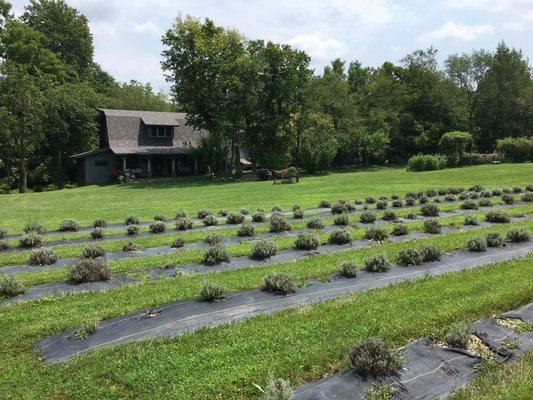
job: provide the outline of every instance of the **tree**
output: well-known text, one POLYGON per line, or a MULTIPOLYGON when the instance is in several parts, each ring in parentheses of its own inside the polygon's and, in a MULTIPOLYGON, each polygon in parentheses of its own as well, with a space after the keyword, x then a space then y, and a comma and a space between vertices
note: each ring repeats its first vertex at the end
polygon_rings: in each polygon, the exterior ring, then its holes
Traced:
POLYGON ((87 18, 75 9, 67 5, 65 1, 61 0, 31 0, 30 4, 26 6, 25 11, 21 18, 27 25, 43 34, 46 39, 45 46, 57 55, 66 65, 71 66, 74 71, 81 77, 87 77, 93 65, 93 45, 92 36, 88 24, 87 18))
POLYGON ((0 118, 2 141, 3 145, 7 147, 10 155, 18 161, 19 189, 21 193, 27 193, 27 159, 43 137, 42 121, 44 112, 43 103, 43 95, 40 88, 41 84, 36 77, 30 74, 25 66, 9 62, 4 62, 0 71, 0 118))
POLYGON ((111 108, 132 110, 153 111, 175 111, 177 107, 171 104, 162 92, 154 93, 150 83, 144 84, 133 80, 128 83, 115 84, 108 90, 107 95, 109 99, 109 103, 107 106, 111 108))
POLYGON ((448 157, 448 161, 455 166, 457 166, 463 157, 464 153, 471 151, 473 142, 472 136, 467 132, 455 131, 444 133, 440 140, 439 145, 442 152, 448 157))
POLYGON ((498 46, 485 75, 481 80, 479 86, 479 103, 474 116, 476 123, 481 129, 477 140, 481 151, 491 151, 497 139, 509 136, 531 135, 533 133, 531 117, 531 110, 527 100, 532 82, 530 68, 521 51, 509 48, 502 42, 498 46))
POLYGON ((330 167, 333 160, 336 154, 338 146, 334 133, 335 133, 332 118, 322 113, 312 112, 303 116, 301 136, 301 142, 299 148, 299 159, 303 168, 307 171, 311 173, 325 170, 330 167))
POLYGON ((0 35, 5 25, 7 20, 11 17, 10 12, 11 8, 11 4, 4 0, 0 0, 0 35))

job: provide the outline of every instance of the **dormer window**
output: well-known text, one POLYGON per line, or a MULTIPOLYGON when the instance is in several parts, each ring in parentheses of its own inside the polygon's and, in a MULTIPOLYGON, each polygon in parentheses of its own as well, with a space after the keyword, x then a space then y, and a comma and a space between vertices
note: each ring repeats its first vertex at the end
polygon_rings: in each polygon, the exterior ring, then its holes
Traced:
POLYGON ((148 132, 150 137, 159 138, 168 137, 172 137, 173 131, 173 127, 171 126, 163 126, 149 125, 151 126, 147 126, 148 132))

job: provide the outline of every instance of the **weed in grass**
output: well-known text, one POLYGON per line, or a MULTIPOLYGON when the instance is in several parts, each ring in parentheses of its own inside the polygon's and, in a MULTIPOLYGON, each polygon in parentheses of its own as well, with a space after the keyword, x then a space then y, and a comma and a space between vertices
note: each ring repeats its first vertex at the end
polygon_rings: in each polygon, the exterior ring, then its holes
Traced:
POLYGON ((350 366, 356 373, 363 377, 375 377, 392 375, 400 368, 402 364, 398 353, 390 349, 386 341, 380 338, 369 338, 355 345, 348 350, 348 358, 350 366))
POLYGON ((81 256, 83 258, 96 258, 104 256, 106 252, 104 248, 96 244, 89 244, 89 245, 85 247, 82 251, 81 256))
POLYGON ((487 245, 485 239, 481 237, 474 237, 467 240, 466 245, 467 250, 473 252, 483 252, 487 250, 487 245))
POLYGON ((217 245, 210 246, 204 253, 202 261, 205 265, 211 266, 225 262, 230 262, 230 255, 227 249, 224 245, 220 244, 215 244, 217 245))
POLYGON ((77 284, 91 282, 108 281, 111 277, 111 271, 102 259, 84 259, 69 268, 68 279, 69 282, 77 284))
POLYGON ((340 265, 339 272, 341 275, 347 278, 352 278, 356 277, 357 273, 357 268, 356 263, 351 261, 346 261, 348 262, 344 262, 340 265))
POLYGON ((263 278, 262 287, 263 290, 270 293, 274 293, 287 294, 296 292, 296 287, 293 278, 289 275, 281 273, 273 273, 268 275, 263 278))
POLYGON ((38 234, 34 233, 29 233, 24 235, 20 238, 18 243, 20 248, 34 248, 42 246, 42 236, 38 234))
POLYGON ((26 288, 19 282, 14 278, 10 276, 4 276, 0 275, 0 296, 13 297, 22 294, 26 292, 26 288))
POLYGON ((130 235, 135 235, 139 233, 140 229, 139 225, 131 224, 133 225, 128 225, 126 229, 127 229, 127 234, 130 235))
POLYGON ((463 349, 467 349, 470 341, 470 328, 468 324, 461 322, 457 322, 452 325, 447 329, 443 339, 446 344, 451 347, 463 349))
POLYGON ((387 258, 385 254, 377 254, 364 259, 365 269, 370 272, 383 272, 387 271, 391 268, 392 264, 387 258))
POLYGON ((251 257, 257 260, 263 260, 271 257, 276 254, 277 250, 276 246, 273 242, 265 240, 259 240, 252 245, 251 253, 251 257))
POLYGON ((181 218, 179 218, 176 222, 175 228, 178 230, 184 231, 185 230, 189 230, 193 228, 193 222, 192 220, 185 217, 181 218))
POLYGON ((368 391, 365 396, 365 400, 390 400, 393 396, 394 393, 390 386, 372 386, 368 391))
POLYGON ((94 335, 97 331, 99 321, 95 319, 80 325, 82 326, 78 327, 74 333, 74 337, 79 340, 84 340, 88 338, 89 336, 94 335))
POLYGON ((199 294, 199 298, 204 301, 211 302, 215 302, 223 300, 226 296, 226 291, 224 287, 218 284, 214 283, 207 282, 202 285, 199 294))
POLYGON ((30 255, 28 260, 28 264, 36 266, 49 265, 54 264, 58 259, 58 257, 51 248, 40 248, 38 249, 34 249, 30 255))
POLYGON ((303 232, 298 234, 297 238, 295 239, 294 246, 296 249, 305 250, 309 250, 316 249, 320 244, 319 238, 315 235, 316 234, 303 232))
POLYGON ((514 243, 525 242, 529 241, 530 236, 529 231, 525 228, 515 227, 511 227, 508 231, 506 236, 508 241, 514 243))

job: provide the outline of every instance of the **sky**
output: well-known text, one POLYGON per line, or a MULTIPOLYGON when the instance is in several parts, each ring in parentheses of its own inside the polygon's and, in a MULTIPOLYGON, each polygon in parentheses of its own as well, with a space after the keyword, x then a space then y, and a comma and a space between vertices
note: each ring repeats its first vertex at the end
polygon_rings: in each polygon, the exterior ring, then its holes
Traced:
MULTIPOLYGON (((67 0, 68 4, 76 8, 88 18, 94 39, 95 59, 105 70, 121 81, 137 80, 144 83, 150 82, 155 90, 167 91, 169 86, 160 67, 162 49, 161 36, 170 28, 176 17, 189 15, 202 19, 208 17, 218 25, 236 29, 250 39, 261 39, 288 44, 306 51, 311 57, 313 66, 318 74, 332 60, 338 57, 349 62, 357 59, 365 66, 379 66, 385 61, 396 62, 414 50, 432 46, 439 50, 438 56, 441 63, 449 54, 466 52, 481 48, 493 50, 502 39, 510 46, 521 49, 528 59, 533 55, 533 0, 269 0, 67 0)), ((22 12, 28 0, 10 0, 17 15, 22 12)))

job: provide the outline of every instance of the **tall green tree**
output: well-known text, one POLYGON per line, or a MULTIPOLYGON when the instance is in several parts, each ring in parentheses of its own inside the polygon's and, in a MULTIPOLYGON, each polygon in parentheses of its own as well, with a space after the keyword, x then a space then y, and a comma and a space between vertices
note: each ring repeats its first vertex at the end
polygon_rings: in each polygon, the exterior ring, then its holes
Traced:
POLYGON ((87 18, 75 9, 71 7, 63 0, 31 0, 24 13, 21 18, 27 25, 43 34, 46 39, 45 44, 47 48, 59 56, 64 63, 72 68, 80 77, 85 78, 90 75, 90 71, 93 66, 93 42, 87 18))
POLYGON ((302 166, 306 171, 311 173, 325 170, 329 168, 336 154, 338 148, 338 144, 335 137, 335 131, 331 117, 325 114, 317 112, 312 112, 303 114, 301 124, 301 141, 298 151, 298 157, 302 166))
POLYGON ((44 113, 43 103, 44 99, 41 82, 33 75, 28 72, 26 66, 10 62, 3 62, 0 71, 0 133, 3 145, 7 148, 9 153, 16 161, 18 165, 19 183, 19 193, 26 193, 28 189, 27 182, 27 166, 28 158, 42 139, 44 135, 42 124, 44 113))
POLYGON ((10 12, 11 8, 11 4, 4 0, 0 0, 0 34, 3 29, 6 23, 7 19, 11 17, 10 12))
POLYGON ((154 111, 174 111, 178 108, 170 103, 166 96, 161 92, 155 93, 149 83, 145 84, 133 80, 127 83, 114 84, 107 90, 107 94, 109 101, 108 108, 133 110, 154 111))

